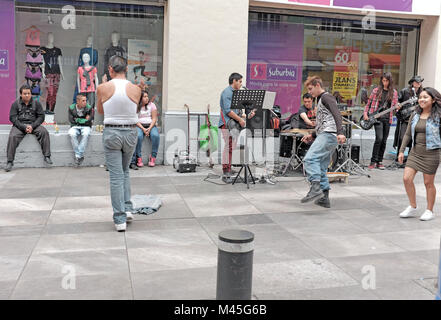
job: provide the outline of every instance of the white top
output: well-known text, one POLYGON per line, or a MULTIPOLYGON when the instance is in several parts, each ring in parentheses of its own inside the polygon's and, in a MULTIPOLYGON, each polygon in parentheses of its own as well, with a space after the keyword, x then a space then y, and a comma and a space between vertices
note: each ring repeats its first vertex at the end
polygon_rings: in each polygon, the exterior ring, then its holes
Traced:
POLYGON ((115 87, 115 91, 111 98, 103 104, 104 114, 104 124, 122 125, 126 125, 135 124, 138 122, 137 111, 137 104, 132 101, 128 96, 126 92, 126 86, 130 81, 123 79, 112 79, 111 81, 115 87))
POLYGON ((157 109, 156 105, 152 102, 151 102, 146 106, 141 108, 140 112, 138 114, 139 121, 141 124, 145 124, 148 125, 152 123, 152 111, 157 110, 157 109))

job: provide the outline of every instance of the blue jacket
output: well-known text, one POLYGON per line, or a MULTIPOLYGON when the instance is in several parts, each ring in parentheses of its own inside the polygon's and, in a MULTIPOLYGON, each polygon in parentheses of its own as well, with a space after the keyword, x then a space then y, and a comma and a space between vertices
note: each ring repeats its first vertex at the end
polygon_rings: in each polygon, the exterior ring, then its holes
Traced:
MULTIPOLYGON (((426 122, 426 149, 431 150, 441 148, 440 125, 440 119, 434 119, 428 118, 426 122)), ((412 141, 415 141, 415 128, 420 118, 419 114, 415 113, 412 119, 411 125, 412 141)))

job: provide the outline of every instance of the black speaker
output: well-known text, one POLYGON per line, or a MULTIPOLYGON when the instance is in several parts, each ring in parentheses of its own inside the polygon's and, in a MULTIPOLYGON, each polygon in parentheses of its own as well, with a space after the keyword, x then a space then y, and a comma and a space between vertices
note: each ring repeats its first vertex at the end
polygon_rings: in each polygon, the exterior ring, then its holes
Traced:
POLYGON ((356 164, 360 163, 360 146, 356 145, 352 145, 351 150, 351 158, 356 164))
POLYGON ((293 141, 293 137, 291 136, 280 136, 280 141, 279 156, 282 157, 290 158, 292 154, 293 141))

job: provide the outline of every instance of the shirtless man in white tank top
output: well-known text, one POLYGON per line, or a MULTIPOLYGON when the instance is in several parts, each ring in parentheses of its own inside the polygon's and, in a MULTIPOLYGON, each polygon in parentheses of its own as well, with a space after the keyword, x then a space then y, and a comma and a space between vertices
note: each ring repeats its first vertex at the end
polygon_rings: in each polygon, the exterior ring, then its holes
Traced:
POLYGON ((127 63, 124 58, 114 56, 109 59, 109 70, 112 80, 98 86, 97 91, 97 108, 99 113, 104 114, 104 122, 105 128, 103 134, 103 143, 107 167, 109 171, 110 181, 111 200, 113 209, 113 216, 115 227, 117 231, 126 231, 126 222, 133 220, 129 171, 129 165, 137 143, 137 135, 136 124, 138 121, 136 110, 141 97, 141 88, 131 83, 126 79, 127 63))

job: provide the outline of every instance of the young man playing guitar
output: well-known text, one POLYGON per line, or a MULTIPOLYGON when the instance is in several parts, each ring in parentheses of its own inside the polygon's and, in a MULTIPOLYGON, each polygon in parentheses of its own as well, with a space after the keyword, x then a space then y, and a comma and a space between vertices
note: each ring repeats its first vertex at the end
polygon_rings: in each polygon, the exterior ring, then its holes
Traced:
POLYGON ((228 122, 231 118, 238 122, 243 129, 246 124, 245 120, 239 116, 239 109, 231 109, 231 103, 234 90, 239 90, 242 86, 242 76, 238 73, 232 73, 229 78, 229 86, 222 91, 220 99, 221 115, 218 126, 222 129, 222 133, 225 143, 222 159, 222 163, 223 175, 222 180, 226 183, 232 183, 231 170, 232 150, 236 147, 237 139, 231 135, 227 127, 228 122))
MULTIPOLYGON (((399 152, 408 124, 410 116, 417 104, 408 104, 408 106, 405 106, 397 112, 397 124, 394 138, 394 142, 393 147, 397 147, 397 155, 394 161, 398 162, 398 156, 399 152)), ((417 97, 422 90, 422 83, 424 79, 417 75, 412 77, 408 82, 409 86, 401 90, 398 95, 398 100, 400 104, 406 101, 413 97, 417 97)), ((412 139, 407 146, 410 152, 412 145, 412 139)))

